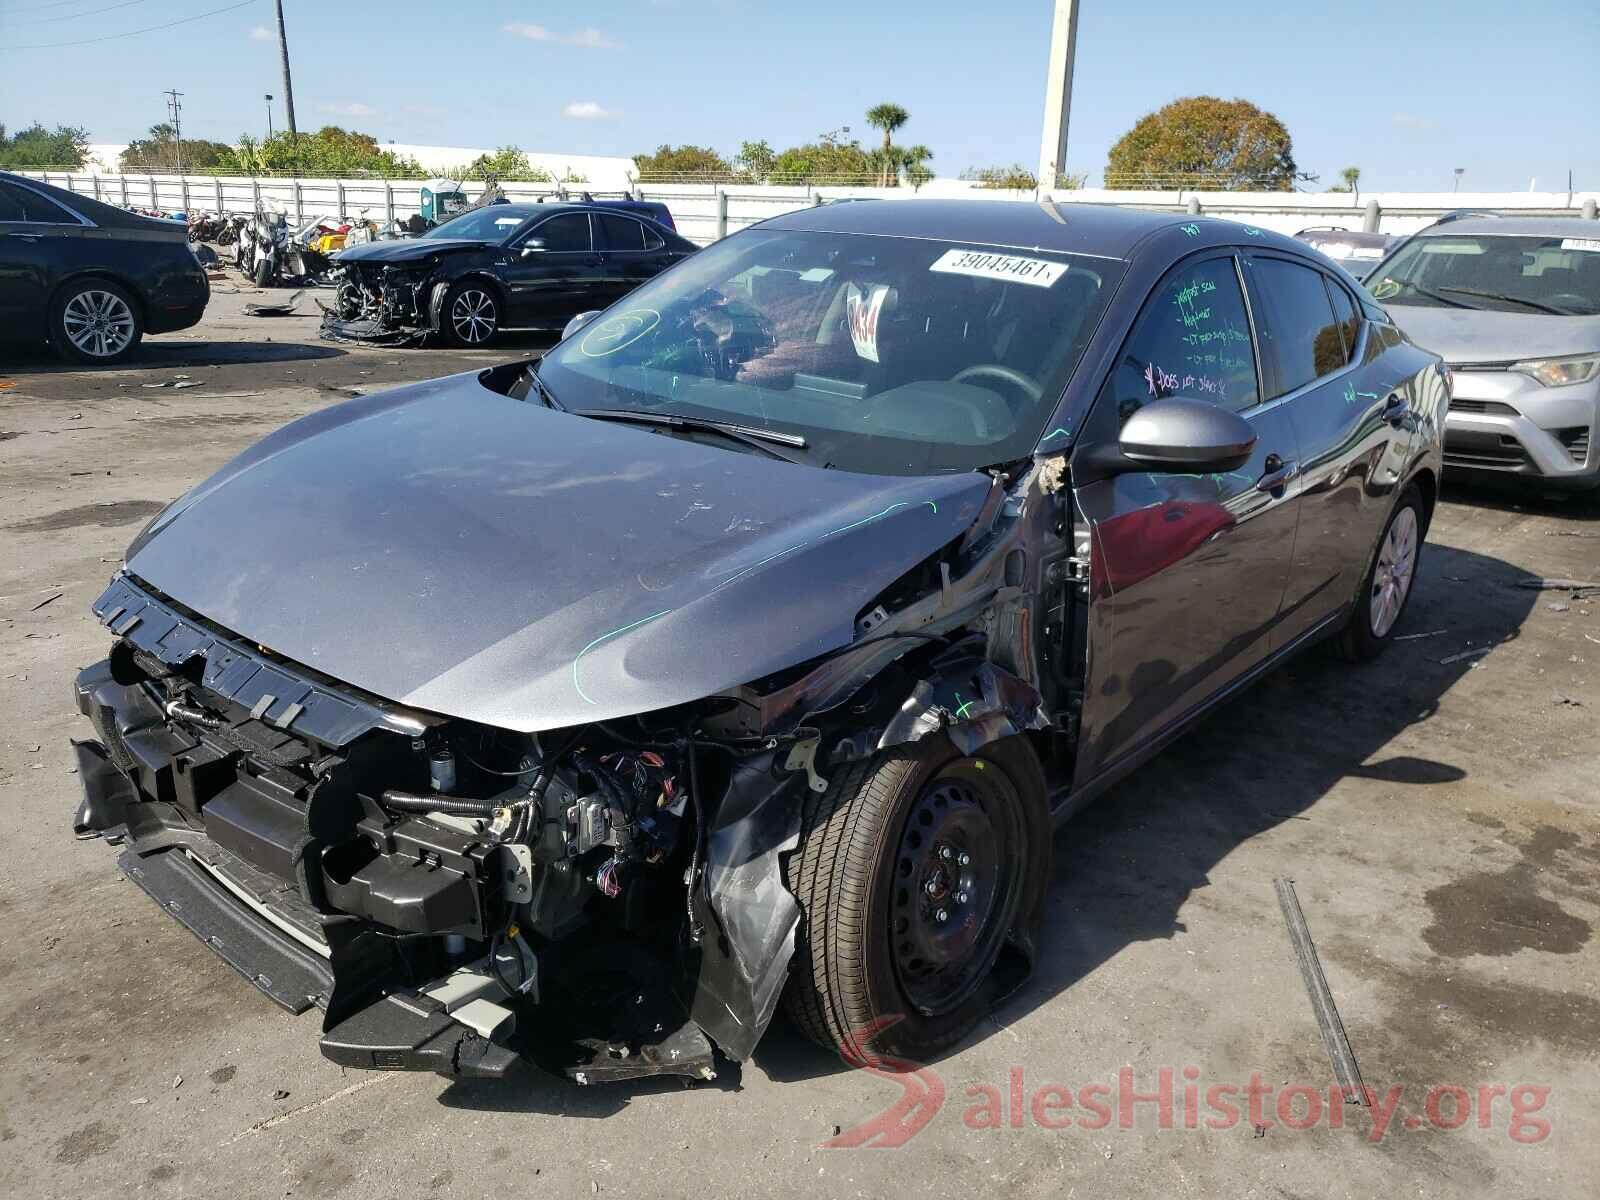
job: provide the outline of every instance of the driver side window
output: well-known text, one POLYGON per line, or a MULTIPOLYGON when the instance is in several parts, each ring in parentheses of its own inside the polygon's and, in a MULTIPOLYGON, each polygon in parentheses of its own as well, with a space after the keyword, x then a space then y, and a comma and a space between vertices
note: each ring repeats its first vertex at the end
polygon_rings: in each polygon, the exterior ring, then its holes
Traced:
POLYGON ((1174 396, 1207 401, 1240 413, 1259 401, 1255 358, 1248 314, 1232 256, 1186 264, 1169 273, 1146 302, 1106 383, 1118 412, 1118 427, 1152 399, 1174 396))

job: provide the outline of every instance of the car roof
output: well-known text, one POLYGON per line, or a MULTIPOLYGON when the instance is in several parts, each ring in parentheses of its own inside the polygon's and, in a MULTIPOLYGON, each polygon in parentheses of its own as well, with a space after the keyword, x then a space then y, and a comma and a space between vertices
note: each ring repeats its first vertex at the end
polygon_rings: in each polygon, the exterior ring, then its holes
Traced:
POLYGON ((1183 215, 1097 205, 993 200, 912 199, 824 205, 803 209, 766 220, 760 227, 806 231, 885 235, 1126 258, 1143 239, 1161 230, 1181 226, 1191 219, 1183 215))
POLYGON ((1465 217, 1419 230, 1414 237, 1485 236, 1512 236, 1567 237, 1600 236, 1600 224, 1576 217, 1549 216, 1545 217, 1465 217))

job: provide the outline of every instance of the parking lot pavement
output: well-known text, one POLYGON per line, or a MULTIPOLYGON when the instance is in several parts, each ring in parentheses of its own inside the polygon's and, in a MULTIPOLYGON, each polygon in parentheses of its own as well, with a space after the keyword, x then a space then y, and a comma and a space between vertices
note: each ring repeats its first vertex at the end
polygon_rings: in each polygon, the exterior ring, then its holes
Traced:
POLYGON ((1517 586, 1534 578, 1600 576, 1600 509, 1452 494, 1439 508, 1400 638, 1378 662, 1354 668, 1312 653, 1254 687, 1060 832, 1042 963, 1031 983, 953 1054, 902 1081, 846 1069, 778 1023, 751 1062, 706 1085, 661 1082, 580 1089, 536 1076, 506 1085, 452 1083, 434 1076, 345 1073, 318 1056, 316 1017, 287 1018, 119 875, 110 848, 73 842, 68 821, 78 798, 67 738, 88 733, 68 695, 75 668, 103 656, 106 636, 85 612, 133 534, 162 504, 277 424, 348 394, 537 351, 515 346, 475 354, 334 347, 314 339, 315 317, 244 318, 245 293, 220 293, 199 329, 152 340, 132 366, 104 373, 67 370, 42 357, 1 366, 0 509, 0 847, 0 1194, 19 1197, 592 1194, 1024 1195, 1593 1197, 1600 1185, 1600 601, 1517 586), (1272 886, 1292 877, 1365 1081, 1380 1105, 1333 1110, 1330 1069, 1272 886))

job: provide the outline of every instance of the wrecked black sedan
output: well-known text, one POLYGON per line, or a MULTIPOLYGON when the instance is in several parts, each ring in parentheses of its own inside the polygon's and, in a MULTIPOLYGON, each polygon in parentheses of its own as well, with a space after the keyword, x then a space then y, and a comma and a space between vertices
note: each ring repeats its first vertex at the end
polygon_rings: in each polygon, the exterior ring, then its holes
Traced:
POLYGON ((604 308, 667 267, 696 251, 697 246, 653 221, 602 201, 577 204, 492 204, 466 212, 413 239, 375 241, 352 246, 337 253, 333 275, 336 298, 323 326, 330 338, 410 345, 436 334, 451 346, 488 347, 503 330, 559 330, 578 312, 604 308))
POLYGON ((75 828, 121 845, 126 874, 280 1005, 325 1010, 323 1052, 348 1066, 498 1077, 524 1056, 586 1081, 668 1072, 710 1077, 716 1049, 738 1061, 752 1053, 780 1002, 810 1037, 859 1061, 867 1049, 919 1059, 951 1044, 1027 973, 1040 933, 1053 827, 1208 709, 1296 650, 1326 637, 1357 659, 1380 651, 1406 607, 1436 493, 1449 377, 1336 268, 1294 241, 1227 222, 1078 206, 912 201, 811 208, 732 235, 573 331, 545 359, 427 382, 325 408, 282 428, 178 500, 137 536, 94 613, 115 638, 109 658, 77 677, 76 701, 97 732, 76 747, 85 794, 75 828))

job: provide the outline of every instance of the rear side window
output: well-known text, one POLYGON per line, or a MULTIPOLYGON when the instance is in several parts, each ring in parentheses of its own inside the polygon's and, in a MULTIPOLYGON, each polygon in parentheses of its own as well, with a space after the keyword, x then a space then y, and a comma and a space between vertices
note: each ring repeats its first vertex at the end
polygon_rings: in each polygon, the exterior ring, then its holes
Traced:
POLYGON ((61 207, 30 190, 10 183, 0 182, 0 221, 41 223, 50 224, 78 224, 76 220, 61 207))
POLYGON ((1348 363, 1354 356, 1360 325, 1353 302, 1344 288, 1330 280, 1324 280, 1333 306, 1334 315, 1343 336, 1344 361, 1348 363))
POLYGON ((647 248, 646 232, 644 227, 640 222, 624 217, 600 214, 598 219, 603 229, 608 248, 615 251, 642 250, 647 248))
POLYGON ((1258 258, 1251 261, 1252 277, 1266 312, 1261 331, 1262 353, 1276 364, 1276 383, 1271 396, 1286 394, 1344 366, 1346 358, 1343 339, 1320 271, 1277 259, 1258 258))
POLYGON ((1138 318, 1106 386, 1114 393, 1120 425, 1147 402, 1158 397, 1177 396, 1208 401, 1238 412, 1249 408, 1258 401, 1256 366, 1247 310, 1232 257, 1204 260, 1171 272, 1154 292, 1138 318))
POLYGON ((533 230, 531 236, 543 239, 547 252, 586 252, 592 249, 589 218, 587 213, 567 213, 550 218, 533 230))

